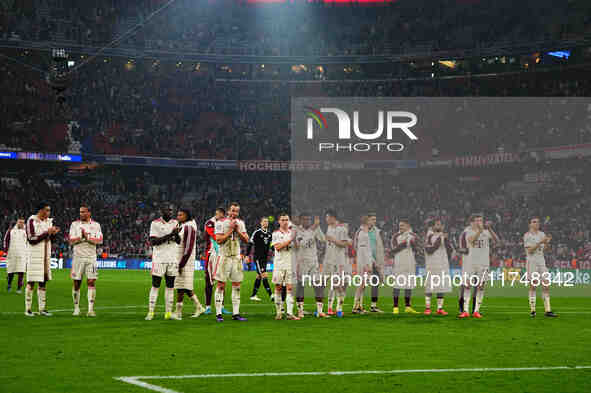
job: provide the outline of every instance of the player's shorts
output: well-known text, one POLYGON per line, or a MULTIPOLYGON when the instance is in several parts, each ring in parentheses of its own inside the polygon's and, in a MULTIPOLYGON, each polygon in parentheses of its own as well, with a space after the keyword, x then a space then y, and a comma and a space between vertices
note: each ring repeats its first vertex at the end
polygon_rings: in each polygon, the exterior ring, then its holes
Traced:
POLYGON ((426 269, 424 285, 426 293, 450 293, 452 290, 452 278, 450 274, 449 267, 448 265, 437 263, 432 264, 427 264, 426 269))
POLYGON ((7 273, 23 273, 26 271, 27 259, 25 256, 9 256, 6 261, 6 265, 7 273))
POLYGON ((258 274, 266 273, 267 271, 267 263, 266 259, 262 258, 256 258, 255 256, 254 261, 254 262, 257 273, 258 274))
POLYGON ((41 282, 50 281, 52 278, 51 270, 50 267, 46 273, 43 260, 32 258, 27 261, 27 265, 26 272, 27 277, 26 278, 27 282, 41 282))
POLYGON ((82 280, 84 275, 90 280, 97 280, 98 276, 97 262, 95 257, 74 257, 72 263, 71 273, 70 275, 72 279, 77 281, 82 280))
POLYGON ((550 274, 544 260, 538 261, 532 260, 534 261, 528 260, 526 263, 526 278, 529 283, 533 285, 537 286, 541 284, 548 285, 550 284, 550 274))
POLYGON ((477 264, 468 264, 463 266, 462 273, 462 285, 467 286, 482 286, 488 282, 490 277, 490 273, 489 266, 477 264))
POLYGON ((215 262, 213 265, 213 278, 217 281, 224 282, 228 281, 235 282, 243 282, 243 270, 242 263, 239 256, 223 256, 219 255, 215 257, 215 262))
POLYGON ((392 270, 392 284, 394 289, 412 289, 416 288, 417 281, 416 276, 416 262, 408 261, 395 261, 392 270))
POLYGON ((299 283, 306 284, 312 284, 316 282, 321 282, 322 279, 320 274, 318 265, 316 261, 300 261, 296 267, 296 279, 299 283))
POLYGON ((194 270, 195 272, 194 264, 189 261, 184 267, 180 273, 178 271, 175 279, 174 288, 179 289, 194 290, 194 270))
POLYGON ((275 268, 272 275, 272 283, 276 285, 283 285, 281 286, 289 285, 293 285, 295 282, 294 276, 291 267, 286 268, 275 268))
POLYGON ((151 276, 161 277, 166 276, 172 277, 176 277, 178 270, 178 263, 165 263, 153 262, 152 265, 151 276))

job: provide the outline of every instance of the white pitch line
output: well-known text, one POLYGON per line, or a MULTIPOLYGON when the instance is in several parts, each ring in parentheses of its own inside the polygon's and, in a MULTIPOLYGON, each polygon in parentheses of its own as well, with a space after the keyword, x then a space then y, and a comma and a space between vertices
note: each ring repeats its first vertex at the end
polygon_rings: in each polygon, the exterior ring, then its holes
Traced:
POLYGON ((169 389, 159 386, 151 384, 141 381, 134 377, 121 377, 116 379, 126 383, 144 388, 153 391, 160 393, 182 393, 177 391, 169 389))
POLYGON ((591 369, 591 366, 552 366, 548 367, 501 368, 468 368, 446 369, 418 369, 396 370, 364 370, 342 371, 302 372, 277 372, 255 373, 206 374, 202 374, 171 376, 141 376, 119 377, 114 379, 160 393, 182 393, 180 392, 142 381, 142 379, 204 379, 219 378, 254 377, 299 376, 321 376, 325 375, 332 376, 361 375, 398 374, 437 373, 472 372, 504 372, 527 371, 576 370, 591 369))

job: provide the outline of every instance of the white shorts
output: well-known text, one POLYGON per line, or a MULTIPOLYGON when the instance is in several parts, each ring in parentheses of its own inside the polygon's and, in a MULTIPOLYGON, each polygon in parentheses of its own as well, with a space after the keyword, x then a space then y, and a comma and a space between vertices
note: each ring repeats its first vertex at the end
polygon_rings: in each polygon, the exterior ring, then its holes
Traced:
POLYGON ((151 276, 161 277, 165 276, 174 277, 178 274, 178 263, 163 263, 153 262, 152 265, 151 276))
POLYGON ((243 272, 242 263, 239 256, 223 256, 219 255, 215 257, 215 262, 213 265, 213 276, 214 280, 222 282, 230 281, 233 282, 243 282, 243 272))
POLYGON ((467 286, 482 286, 488 282, 490 277, 489 266, 475 264, 468 264, 463 266, 462 273, 462 285, 467 286))
POLYGON ((177 273, 175 280, 174 288, 179 289, 194 290, 194 271, 195 269, 192 263, 188 262, 184 267, 181 272, 177 273))
POLYGON ((299 282, 304 283, 317 282, 321 280, 321 276, 319 272, 318 264, 313 261, 311 262, 300 262, 296 268, 297 270, 295 279, 299 282))
POLYGON ((274 269, 272 276, 272 283, 276 285, 280 285, 284 286, 289 285, 293 285, 295 281, 293 276, 293 272, 291 267, 284 269, 274 269))
POLYGON ((90 257, 74 257, 72 264, 71 273, 70 275, 72 279, 77 281, 82 280, 84 275, 90 280, 96 280, 98 277, 97 263, 96 258, 90 257))
POLYGON ((449 266, 442 266, 442 264, 435 263, 437 264, 430 264, 426 266, 425 283, 424 281, 425 293, 448 293, 452 291, 452 278, 449 270, 449 266))
POLYGON ((7 274, 8 273, 24 273, 26 270, 27 258, 23 256, 9 256, 6 261, 7 274))
POLYGON ((546 266, 545 261, 526 261, 526 277, 529 284, 537 286, 543 284, 546 286, 550 284, 550 274, 548 269, 546 266))

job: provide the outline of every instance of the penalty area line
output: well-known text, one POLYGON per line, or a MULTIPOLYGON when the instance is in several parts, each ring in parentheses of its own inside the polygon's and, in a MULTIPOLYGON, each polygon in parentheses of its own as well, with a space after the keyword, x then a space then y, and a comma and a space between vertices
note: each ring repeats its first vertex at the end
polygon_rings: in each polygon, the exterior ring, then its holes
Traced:
POLYGON ((545 367, 525 367, 503 368, 462 368, 440 369, 421 369, 377 370, 328 371, 310 372, 275 372, 253 373, 204 374, 183 375, 171 376, 140 376, 118 377, 114 379, 160 393, 183 393, 160 386, 148 383, 141 380, 154 379, 166 379, 170 380, 189 379, 214 379, 244 377, 265 377, 298 376, 336 376, 359 375, 400 374, 433 373, 459 373, 482 372, 501 372, 534 371, 569 370, 591 370, 591 366, 549 366, 545 367))

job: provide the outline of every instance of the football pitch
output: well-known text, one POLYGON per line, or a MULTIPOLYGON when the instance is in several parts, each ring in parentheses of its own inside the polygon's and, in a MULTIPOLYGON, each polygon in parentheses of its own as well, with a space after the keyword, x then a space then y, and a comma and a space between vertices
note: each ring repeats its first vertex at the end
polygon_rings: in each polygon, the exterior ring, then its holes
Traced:
MULTIPOLYGON (((552 288, 552 305, 559 318, 544 318, 542 300, 538 296, 538 317, 530 318, 526 288, 489 288, 482 307, 483 319, 457 320, 457 291, 445 299, 448 316, 392 315, 391 289, 383 287, 379 305, 385 314, 351 315, 352 289, 348 291, 344 318, 316 319, 310 315, 300 321, 274 321, 274 308, 262 287, 259 293, 264 302, 254 303, 249 299, 255 274, 247 271, 243 285, 241 310, 248 322, 236 322, 227 317, 223 323, 216 323, 214 315, 203 315, 196 319, 189 318, 194 306, 186 301, 183 321, 163 320, 163 289, 160 294, 158 311, 154 321, 144 321, 151 278, 148 271, 101 271, 97 285, 96 318, 72 317, 71 284, 68 270, 56 271, 48 287, 48 309, 55 314, 51 317, 24 317, 24 296, 6 292, 4 269, 0 273, 0 330, 2 338, 0 392, 12 393, 27 392, 139 393, 240 392, 248 393, 267 392, 458 392, 587 392, 591 371, 591 287, 552 288)), ((421 313, 424 309, 424 295, 418 289, 413 295, 413 306, 421 313)), ((203 274, 196 271, 196 292, 203 303, 203 274)), ((81 292, 81 306, 84 316, 87 302, 85 284, 81 292)), ((314 298, 307 296, 306 311, 314 311, 314 298)), ((231 309, 229 291, 225 303, 231 309)), ((364 304, 370 304, 367 290, 364 304)))

